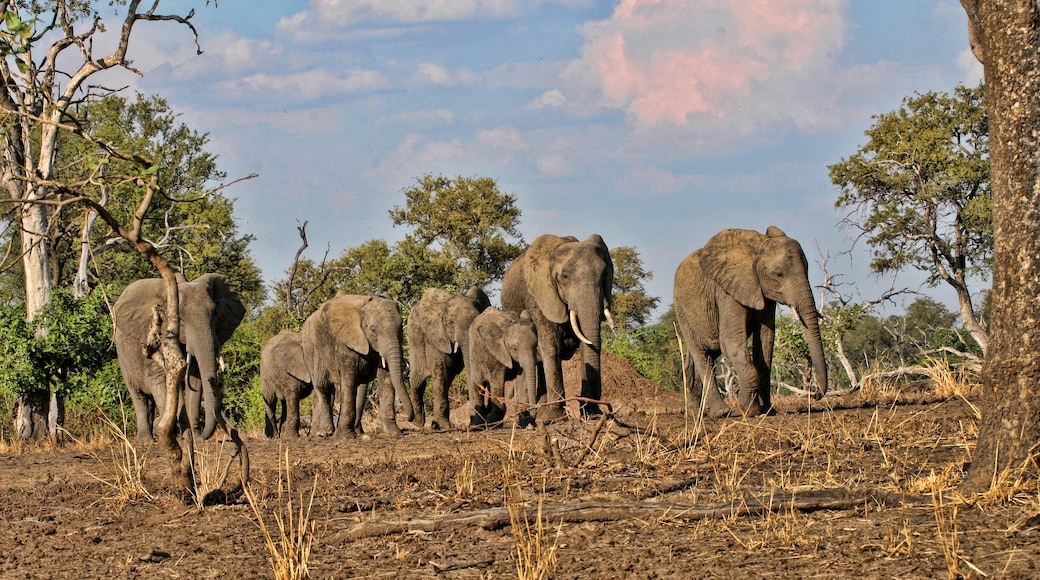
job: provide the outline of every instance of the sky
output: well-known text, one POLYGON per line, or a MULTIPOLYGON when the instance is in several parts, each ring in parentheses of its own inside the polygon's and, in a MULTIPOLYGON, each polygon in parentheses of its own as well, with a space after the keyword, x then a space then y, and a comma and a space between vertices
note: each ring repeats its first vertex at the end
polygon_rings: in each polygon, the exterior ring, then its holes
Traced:
MULTIPOLYGON (((840 191, 829 181, 828 168, 862 147, 873 116, 896 110, 906 96, 979 83, 983 71, 968 49, 966 17, 957 0, 302 0, 226 0, 216 3, 164 0, 159 12, 184 12, 193 5, 203 55, 197 55, 189 30, 172 23, 140 23, 129 52, 142 77, 124 76, 130 89, 165 97, 184 123, 210 135, 209 147, 230 179, 257 172, 258 177, 229 188, 242 233, 257 237, 250 247, 268 285, 283 278, 299 245, 297 223, 308 221, 309 257, 318 260, 328 246, 332 257, 374 238, 396 243, 407 232, 393 227, 387 211, 404 203, 403 191, 424 174, 493 177, 502 191, 516 196, 526 243, 545 233, 585 238, 596 232, 611 246, 634 246, 653 278, 646 282, 647 293, 660 299, 658 314, 671 304, 674 270, 683 259, 724 227, 764 230, 774 224, 801 243, 810 264, 810 281, 821 284, 825 272, 845 284, 844 291, 870 300, 892 284, 870 274, 868 248, 839 225, 845 213, 833 206, 840 191)), ((952 289, 938 288, 929 293, 956 311, 952 289)), ((916 288, 924 278, 906 274, 895 283, 916 288)))

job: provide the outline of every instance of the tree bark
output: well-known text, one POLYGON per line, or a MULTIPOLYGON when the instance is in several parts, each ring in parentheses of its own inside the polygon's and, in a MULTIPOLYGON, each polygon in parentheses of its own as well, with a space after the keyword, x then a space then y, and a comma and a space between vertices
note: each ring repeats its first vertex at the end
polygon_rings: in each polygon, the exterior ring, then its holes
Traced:
POLYGON ((978 443, 961 491, 980 492, 1023 475, 1034 476, 1038 473, 1035 448, 1040 441, 1040 399, 1036 392, 1040 379, 1040 254, 1040 148, 1037 143, 1040 126, 1040 12, 1035 0, 961 0, 969 21, 971 47, 984 66, 989 129, 994 236, 993 309, 988 349, 982 373, 983 397, 978 443))

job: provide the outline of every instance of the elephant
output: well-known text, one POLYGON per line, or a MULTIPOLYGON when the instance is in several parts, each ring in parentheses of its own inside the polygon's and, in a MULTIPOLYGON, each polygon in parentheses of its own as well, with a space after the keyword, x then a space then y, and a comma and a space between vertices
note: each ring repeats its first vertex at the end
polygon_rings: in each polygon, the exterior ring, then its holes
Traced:
POLYGON ((754 230, 728 229, 716 234, 704 247, 693 252, 677 267, 674 283, 675 315, 685 343, 687 380, 698 387, 689 388, 691 408, 703 409, 705 416, 716 417, 728 415, 730 411, 715 383, 714 362, 721 353, 733 366, 739 382, 738 400, 743 413, 748 416, 771 412, 770 376, 774 339, 776 303, 790 305, 803 327, 809 347, 816 387, 814 394, 821 398, 828 386, 827 368, 819 326, 819 318, 807 272, 807 261, 799 243, 788 237, 777 226, 770 226, 764 235, 754 230))
POLYGON ((300 420, 299 409, 300 401, 310 395, 312 388, 309 371, 305 363, 301 334, 284 328, 265 343, 260 356, 260 369, 261 389, 265 406, 265 435, 270 438, 275 436, 295 438, 299 436, 300 420), (275 413, 280 402, 280 413, 275 413))
POLYGON ((413 407, 404 386, 403 373, 404 365, 402 319, 397 303, 389 298, 372 295, 345 294, 341 292, 324 303, 304 321, 301 332, 304 357, 314 390, 311 433, 324 436, 335 433, 352 439, 362 432, 361 421, 366 395, 365 385, 378 377, 379 416, 384 433, 400 437, 401 432, 396 422, 394 398, 399 398, 407 421, 413 420, 413 407), (338 425, 333 420, 333 408, 338 403, 338 425))
POLYGON ((580 349, 582 363, 581 396, 580 412, 586 419, 602 413, 594 401, 601 399, 601 322, 605 320, 613 327, 610 310, 613 281, 613 266, 609 251, 601 236, 594 234, 580 243, 574 236, 563 237, 547 234, 539 237, 510 264, 503 278, 502 295, 502 309, 518 313, 527 309, 537 329, 541 372, 544 376, 545 398, 539 397, 538 419, 549 422, 564 417, 562 360, 571 358, 580 349))
POLYGON ((450 406, 448 396, 449 387, 467 363, 469 347, 469 328, 474 319, 490 305, 490 300, 481 288, 474 286, 464 295, 452 293, 436 288, 428 289, 409 314, 407 327, 412 405, 415 415, 414 423, 425 427, 426 415, 423 401, 428 379, 432 390, 433 415, 430 428, 441 429, 450 427, 450 406))
POLYGON ((470 405, 473 411, 470 420, 470 427, 486 427, 501 423, 505 416, 505 381, 517 380, 514 396, 520 406, 521 413, 517 423, 522 427, 530 424, 531 418, 527 409, 537 403, 538 346, 537 328, 526 310, 519 314, 490 307, 476 317, 469 329, 469 359, 467 363, 467 375, 470 405), (491 396, 488 402, 479 392, 481 386, 486 386, 491 396))
MULTIPOLYGON (((205 409, 204 424, 199 435, 204 439, 210 438, 216 429, 222 412, 224 393, 223 384, 217 374, 220 349, 244 318, 247 310, 246 302, 229 279, 220 274, 208 273, 190 282, 178 274, 179 310, 181 319, 180 341, 184 345, 188 362, 184 408, 190 428, 198 430, 200 410, 205 409)), ((121 372, 136 413, 138 442, 145 443, 152 441, 153 422, 162 415, 166 395, 164 371, 157 354, 145 349, 152 324, 152 307, 165 305, 165 285, 161 278, 140 279, 128 285, 113 306, 114 339, 121 372)))

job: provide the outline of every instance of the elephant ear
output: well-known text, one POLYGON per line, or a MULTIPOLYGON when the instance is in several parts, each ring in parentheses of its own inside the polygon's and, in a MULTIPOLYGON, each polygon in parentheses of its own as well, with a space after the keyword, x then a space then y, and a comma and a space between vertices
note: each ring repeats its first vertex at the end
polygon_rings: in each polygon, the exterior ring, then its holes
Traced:
POLYGON ((352 350, 363 356, 368 354, 370 350, 370 345, 362 327, 361 309, 371 301, 373 296, 339 294, 324 305, 325 318, 332 336, 346 344, 352 350))
POLYGON ((482 312, 492 305, 489 297, 481 287, 474 285, 466 292, 466 297, 470 299, 479 312, 482 312))
POLYGON ((701 267, 705 275, 719 285, 723 291, 745 307, 760 311, 766 305, 756 270, 756 253, 762 235, 755 231, 731 229, 722 231, 711 239, 698 253, 701 267))
POLYGON ((566 243, 576 243, 577 239, 571 236, 561 237, 547 234, 537 238, 524 253, 524 278, 526 287, 544 316, 553 322, 560 324, 567 322, 567 306, 560 297, 553 270, 557 260, 556 253, 560 246, 566 243))
POLYGON ((311 382, 309 370, 304 361, 304 352, 300 333, 284 329, 278 334, 279 340, 275 350, 277 360, 283 362, 285 371, 294 378, 307 383, 311 382))
POLYGON ((601 290, 603 294, 605 303, 603 307, 609 309, 612 295, 614 270, 610 252, 602 237, 598 234, 594 234, 585 240, 585 243, 593 244, 597 255, 604 263, 606 267, 604 273, 601 290))
POLYGON ((452 341, 453 337, 449 336, 447 329, 450 323, 448 319, 450 300, 446 296, 445 300, 439 301, 427 314, 423 329, 425 331, 427 339, 439 352, 446 354, 453 354, 452 341))
POLYGON ((203 284, 214 305, 214 328, 219 344, 222 345, 227 341, 244 318, 247 310, 246 302, 231 281, 223 275, 210 273, 199 277, 195 283, 203 284))
POLYGON ((478 337, 495 359, 508 369, 513 366, 513 361, 504 342, 505 334, 504 329, 506 325, 513 323, 513 321, 503 313, 499 313, 498 315, 485 321, 485 323, 480 325, 477 330, 478 337))

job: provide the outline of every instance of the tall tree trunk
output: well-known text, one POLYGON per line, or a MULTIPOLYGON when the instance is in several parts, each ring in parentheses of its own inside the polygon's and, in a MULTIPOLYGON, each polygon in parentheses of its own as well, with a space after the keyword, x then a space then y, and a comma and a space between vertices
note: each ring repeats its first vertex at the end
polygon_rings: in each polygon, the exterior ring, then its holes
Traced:
POLYGON ((967 13, 973 51, 984 65, 988 113, 994 234, 993 311, 988 348, 982 374, 983 396, 978 445, 961 490, 971 492, 987 490, 1003 478, 1038 473, 1034 447, 1040 442, 1040 399, 1036 392, 1040 379, 1040 260, 1040 148, 1037 135, 1040 128, 1040 12, 1035 0, 960 0, 967 13))
MULTIPOLYGON (((22 260, 26 294, 26 317, 30 322, 48 302, 51 285, 49 273, 49 241, 46 234, 47 224, 47 207, 39 204, 27 204, 22 207, 22 260)), ((19 394, 17 402, 17 422, 19 439, 25 441, 40 441, 49 436, 50 393, 48 385, 41 385, 41 389, 19 394)))

